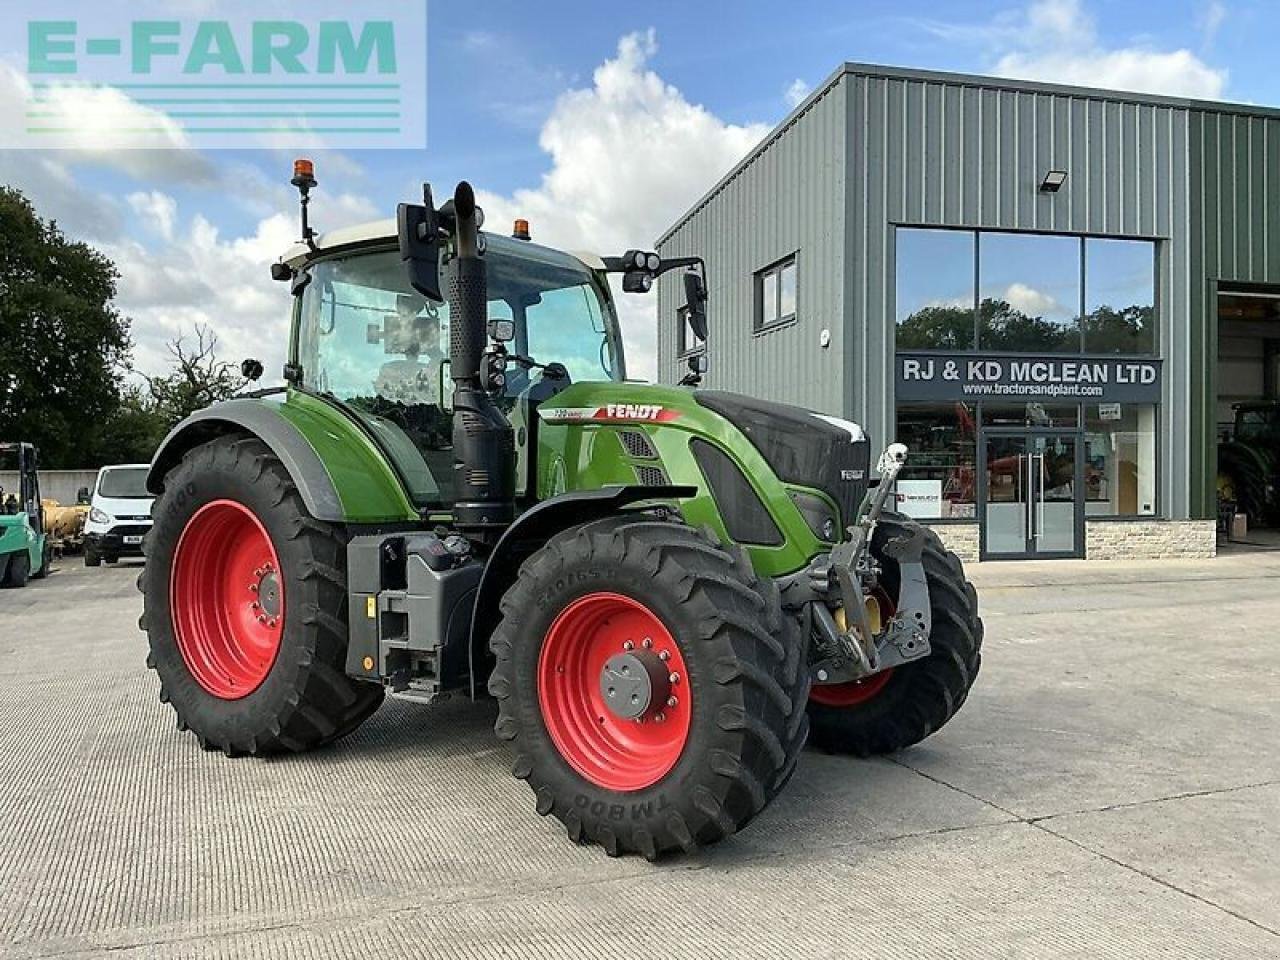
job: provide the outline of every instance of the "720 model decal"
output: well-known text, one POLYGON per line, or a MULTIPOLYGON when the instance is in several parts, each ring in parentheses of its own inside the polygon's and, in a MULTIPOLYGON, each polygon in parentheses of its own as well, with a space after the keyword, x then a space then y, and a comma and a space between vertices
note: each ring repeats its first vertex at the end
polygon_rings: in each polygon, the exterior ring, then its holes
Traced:
POLYGON ((650 404, 608 404, 594 407, 566 407, 556 408, 542 407, 537 411, 540 418, 548 422, 604 422, 629 421, 669 422, 679 418, 680 413, 660 405, 650 404))

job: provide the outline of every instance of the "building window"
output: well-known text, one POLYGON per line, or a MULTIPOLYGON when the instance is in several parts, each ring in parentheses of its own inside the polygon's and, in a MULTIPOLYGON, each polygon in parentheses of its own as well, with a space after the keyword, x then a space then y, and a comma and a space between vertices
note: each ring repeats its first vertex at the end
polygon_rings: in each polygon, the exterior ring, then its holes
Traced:
POLYGON ((706 345, 705 340, 697 336, 690 323, 690 311, 688 306, 681 306, 677 312, 678 334, 678 355, 682 357, 703 351, 706 345))
POLYGON ((1151 356, 1157 353, 1155 297, 1156 269, 1155 242, 951 229, 898 228, 896 232, 897 292, 896 341, 898 350, 986 351, 1037 354, 1116 354, 1151 356))
POLYGON ((1085 353, 1152 355, 1156 349, 1155 298, 1155 271, 1152 244, 1146 241, 1085 239, 1085 309, 1083 321, 1085 353))
POLYGON ((897 509, 910 516, 922 519, 973 519, 975 515, 976 418, 973 406, 958 402, 952 404, 903 404, 898 407, 896 439, 907 445, 912 454, 896 483, 897 509))
POLYGON ((1080 328, 1081 284, 1080 238, 1023 234, 984 233, 978 236, 979 316, 978 346, 980 350, 1037 353, 1079 353, 1082 349, 1080 328))
POLYGON ((796 318, 797 292, 797 275, 796 260, 794 255, 755 274, 755 326, 757 330, 792 321, 796 318))
POLYGON ((1087 516, 1148 516, 1156 514, 1156 440, 1157 406, 1148 404, 1103 403, 1085 405, 1085 511, 1087 516))
POLYGON ((899 349, 971 350, 975 345, 975 235, 972 231, 899 229, 897 233, 897 345, 899 349))

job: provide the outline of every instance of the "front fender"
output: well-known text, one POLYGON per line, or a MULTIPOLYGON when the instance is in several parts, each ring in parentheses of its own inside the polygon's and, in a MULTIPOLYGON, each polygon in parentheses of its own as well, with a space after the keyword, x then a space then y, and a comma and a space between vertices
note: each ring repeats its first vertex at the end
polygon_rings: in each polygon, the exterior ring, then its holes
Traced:
POLYGON ((499 603, 502 596, 517 577, 520 565, 526 557, 561 530, 618 513, 630 505, 645 501, 686 499, 697 495, 699 488, 692 486, 632 486, 607 487, 568 492, 542 501, 519 516, 501 537, 490 555, 478 586, 471 627, 472 675, 474 685, 476 674, 474 664, 483 661, 489 636, 500 619, 499 603))

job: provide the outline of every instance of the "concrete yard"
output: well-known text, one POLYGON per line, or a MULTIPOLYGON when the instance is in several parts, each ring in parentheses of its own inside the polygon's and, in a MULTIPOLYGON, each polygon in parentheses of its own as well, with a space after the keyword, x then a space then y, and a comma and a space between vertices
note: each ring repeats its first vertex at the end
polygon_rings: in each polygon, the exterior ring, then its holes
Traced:
POLYGON ((898 757, 860 762, 808 752, 785 795, 742 835, 700 855, 651 864, 569 844, 557 821, 536 817, 528 788, 510 777, 505 753, 491 734, 492 706, 458 701, 427 708, 391 701, 352 738, 317 754, 262 761, 202 753, 191 735, 179 733, 145 664, 133 565, 89 570, 70 558, 47 580, 0 594, 0 957, 174 956, 725 957, 1280 957, 1280 552, 1233 552, 1215 561, 1108 564, 1078 561, 974 566, 988 630, 983 670, 968 706, 942 733, 898 757))

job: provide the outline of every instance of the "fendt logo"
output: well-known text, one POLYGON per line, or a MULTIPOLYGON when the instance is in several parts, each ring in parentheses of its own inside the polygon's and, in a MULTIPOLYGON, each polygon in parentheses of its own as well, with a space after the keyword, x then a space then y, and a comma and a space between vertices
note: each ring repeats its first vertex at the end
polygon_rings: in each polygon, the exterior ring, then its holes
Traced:
POLYGON ((0 53, 25 87, 25 97, 0 98, 0 147, 65 148, 149 148, 183 146, 241 148, 303 146, 315 147, 420 148, 425 147, 426 71, 426 0, 384 0, 356 5, 335 0, 276 0, 267 13, 257 0, 230 0, 194 5, 202 16, 174 17, 171 4, 148 0, 130 4, 125 18, 116 6, 61 0, 12 0, 0 25, 0 53))
POLYGON ((679 418, 679 412, 660 405, 648 404, 608 404, 603 406, 589 407, 542 408, 538 412, 540 418, 549 422, 587 421, 592 422, 633 421, 668 422, 679 418))

